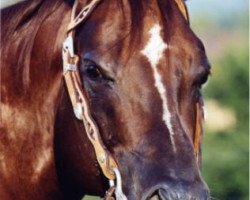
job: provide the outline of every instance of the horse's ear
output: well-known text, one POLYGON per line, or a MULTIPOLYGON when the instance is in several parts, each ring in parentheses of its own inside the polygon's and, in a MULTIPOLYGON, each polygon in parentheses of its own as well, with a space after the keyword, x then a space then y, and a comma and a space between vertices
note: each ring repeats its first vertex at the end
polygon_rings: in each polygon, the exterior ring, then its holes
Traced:
POLYGON ((179 9, 184 17, 188 22, 189 24, 189 16, 187 8, 185 3, 184 0, 175 0, 176 3, 179 9))

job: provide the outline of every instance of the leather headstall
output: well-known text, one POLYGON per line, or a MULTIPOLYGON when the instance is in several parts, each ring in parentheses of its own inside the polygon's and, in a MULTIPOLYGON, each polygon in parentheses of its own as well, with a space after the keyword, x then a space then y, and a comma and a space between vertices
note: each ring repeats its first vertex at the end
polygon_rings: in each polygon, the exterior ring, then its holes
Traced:
POLYGON ((74 44, 73 40, 75 28, 80 24, 84 22, 101 0, 94 0, 80 11, 80 12, 76 17, 75 14, 78 3, 78 1, 76 0, 72 12, 71 21, 68 27, 68 36, 63 44, 63 49, 62 53, 63 57, 63 64, 64 76, 69 95, 72 103, 75 115, 78 119, 83 121, 86 133, 94 148, 97 160, 104 174, 108 179, 113 180, 116 178, 113 169, 117 168, 117 164, 103 143, 97 126, 91 115, 87 97, 83 90, 79 74, 78 67, 79 58, 74 52, 74 44))
POLYGON ((199 102, 197 102, 195 106, 196 112, 196 116, 195 131, 194 138, 193 140, 195 153, 197 161, 199 164, 200 148, 202 133, 202 121, 204 117, 202 112, 202 108, 199 102))

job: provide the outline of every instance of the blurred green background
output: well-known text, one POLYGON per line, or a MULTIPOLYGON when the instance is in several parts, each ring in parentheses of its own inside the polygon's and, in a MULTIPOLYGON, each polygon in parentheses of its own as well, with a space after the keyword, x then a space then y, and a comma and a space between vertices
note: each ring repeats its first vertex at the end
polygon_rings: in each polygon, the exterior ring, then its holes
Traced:
POLYGON ((211 0, 191 0, 187 2, 191 17, 191 26, 204 43, 212 66, 212 75, 207 86, 203 91, 206 106, 207 114, 203 144, 203 154, 202 173, 211 191, 211 194, 214 199, 227 200, 249 200, 249 23, 248 19, 249 13, 248 0, 229 0, 225 1, 211 0))
MULTIPOLYGON (((214 0, 188 0, 187 5, 189 10, 191 21, 191 26, 196 34, 201 38, 206 48, 212 67, 212 74, 208 84, 203 90, 207 114, 206 113, 205 132, 203 142, 203 155, 202 174, 211 191, 212 199, 223 200, 249 200, 249 51, 249 23, 248 19, 249 11, 248 0, 228 0, 224 1, 214 0)), ((1 0, 1 6, 4 6, 15 1, 7 1, 1 0)), ((84 200, 95 200, 100 199, 93 197, 85 197, 84 200)))

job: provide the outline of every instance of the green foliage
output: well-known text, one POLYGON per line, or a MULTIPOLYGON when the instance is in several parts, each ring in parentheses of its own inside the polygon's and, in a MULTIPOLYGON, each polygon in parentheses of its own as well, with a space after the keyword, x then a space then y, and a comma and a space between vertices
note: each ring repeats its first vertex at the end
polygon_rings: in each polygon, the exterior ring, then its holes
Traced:
POLYGON ((236 112, 238 119, 239 123, 238 126, 245 129, 246 132, 248 130, 248 126, 243 126, 248 123, 248 89, 249 91, 248 84, 249 86, 248 79, 249 70, 248 67, 248 49, 244 48, 235 46, 228 49, 225 53, 222 58, 221 58, 215 63, 214 63, 211 80, 210 81, 209 86, 205 91, 205 97, 211 98, 215 99, 224 105, 233 108, 236 112))
POLYGON ((91 196, 87 196, 83 198, 85 199, 83 200, 100 200, 100 198, 98 197, 91 196))
POLYGON ((248 65, 248 49, 242 45, 240 46, 235 45, 231 48, 228 48, 224 55, 215 62, 213 73, 209 86, 205 89, 205 97, 216 99, 222 105, 229 107, 235 111, 237 116, 237 124, 235 128, 226 133, 222 132, 218 133, 207 133, 204 138, 203 145, 203 175, 210 188, 212 196, 216 199, 227 200, 248 200, 249 196, 248 192, 249 188, 248 184, 249 176, 249 140, 248 136, 249 124, 249 109, 248 105, 249 89, 248 76, 249 72, 248 65))

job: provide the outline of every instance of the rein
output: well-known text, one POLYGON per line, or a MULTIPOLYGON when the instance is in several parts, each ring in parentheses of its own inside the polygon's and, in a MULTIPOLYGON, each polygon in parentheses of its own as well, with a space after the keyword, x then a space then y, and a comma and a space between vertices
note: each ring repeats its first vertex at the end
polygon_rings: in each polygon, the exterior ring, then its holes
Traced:
MULTIPOLYGON (((78 0, 75 0, 71 15, 71 20, 68 26, 67 31, 67 37, 64 42, 62 51, 63 63, 63 73, 66 85, 70 98, 76 118, 83 121, 86 133, 89 139, 93 146, 99 166, 101 167, 103 173, 110 182, 110 189, 107 191, 105 199, 110 200, 114 199, 113 195, 115 194, 117 200, 127 200, 127 199, 122 190, 122 186, 121 175, 119 171, 117 163, 104 144, 101 138, 99 130, 97 125, 91 115, 90 108, 88 101, 87 95, 83 89, 78 70, 79 56, 74 53, 74 38, 75 30, 77 26, 86 21, 89 16, 97 6, 102 0, 92 0, 88 5, 81 9, 81 10, 76 17, 76 10, 79 3, 78 0)), ((200 113, 199 111, 200 107, 197 102, 196 111, 196 129, 195 133, 194 142, 195 153, 198 161, 200 138, 201 132, 200 117, 200 113)), ((186 20, 188 21, 188 16, 187 11, 185 5, 182 0, 175 0, 178 7, 186 20)))

